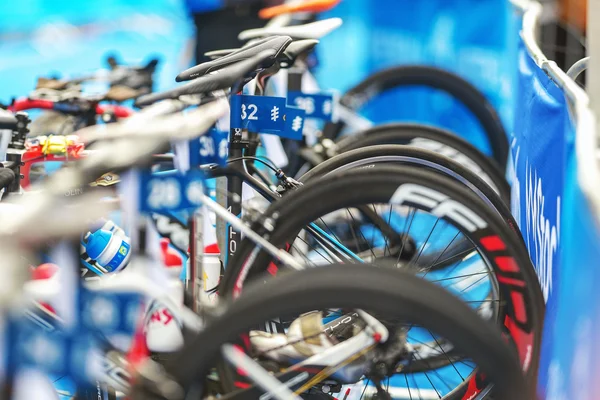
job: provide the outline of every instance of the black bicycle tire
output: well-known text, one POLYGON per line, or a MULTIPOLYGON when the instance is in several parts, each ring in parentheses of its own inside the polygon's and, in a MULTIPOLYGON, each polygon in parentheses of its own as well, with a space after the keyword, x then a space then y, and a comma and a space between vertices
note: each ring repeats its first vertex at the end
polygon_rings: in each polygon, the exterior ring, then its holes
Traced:
MULTIPOLYGON (((545 305, 535 270, 523 242, 516 239, 514 233, 494 210, 486 205, 473 193, 469 189, 447 177, 428 171, 398 166, 382 166, 376 175, 367 170, 351 170, 345 173, 337 173, 306 184, 284 200, 274 202, 264 215, 273 218, 275 229, 266 228, 260 223, 255 223, 252 228, 258 233, 269 237, 270 241, 277 246, 282 246, 288 236, 293 236, 300 230, 297 226, 304 226, 333 209, 340 209, 352 204, 368 204, 388 201, 397 188, 408 182, 426 185, 449 196, 457 201, 470 207, 477 205, 477 214, 484 216, 489 225, 490 234, 496 235, 504 244, 499 252, 488 250, 492 254, 502 254, 504 262, 511 260, 510 267, 518 269, 514 271, 504 271, 495 265, 495 271, 498 277, 504 280, 504 288, 519 296, 519 310, 511 309, 510 321, 525 318, 525 324, 512 326, 523 340, 535 344, 534 349, 521 343, 521 354, 524 360, 529 357, 527 373, 536 376, 537 372, 545 305)), ((264 251, 252 254, 255 245, 249 239, 244 239, 226 269, 225 275, 221 281, 219 291, 224 296, 235 292, 238 279, 251 279, 266 271, 271 259, 264 251), (251 253, 253 265, 247 268, 244 264, 251 253)), ((491 259, 490 254, 486 254, 486 258, 491 259)))
MULTIPOLYGON (((506 180, 504 172, 498 166, 496 162, 492 160, 467 141, 448 130, 422 124, 404 123, 393 123, 381 125, 340 138, 336 143, 336 150, 338 154, 347 151, 372 145, 393 144, 411 145, 414 140, 420 138, 439 143, 452 149, 463 155, 473 162, 486 173, 503 194, 510 193, 510 186, 506 180)), ((504 200, 507 195, 503 195, 504 200)))
POLYGON ((389 316, 398 315, 409 321, 426 327, 446 338, 457 348, 476 363, 496 384, 494 394, 496 399, 529 399, 528 394, 534 386, 529 386, 521 373, 516 356, 493 325, 482 323, 479 317, 457 298, 435 285, 409 274, 383 268, 345 265, 332 266, 325 268, 299 272, 248 288, 239 300, 229 304, 224 313, 210 324, 179 352, 177 356, 165 366, 167 374, 185 387, 205 376, 218 359, 221 344, 235 341, 239 335, 259 323, 286 313, 297 313, 328 307, 359 308, 389 316))
MULTIPOLYGON (((410 146, 398 145, 377 145, 375 146, 361 147, 341 153, 321 163, 298 179, 301 183, 305 183, 335 171, 335 170, 351 163, 363 162, 367 164, 369 159, 388 156, 397 157, 404 157, 423 160, 441 167, 440 169, 430 166, 421 165, 408 161, 404 161, 409 165, 420 166, 444 173, 441 169, 446 169, 463 178, 471 184, 490 202, 492 207, 497 211, 515 233, 516 237, 522 240, 522 234, 507 204, 510 198, 506 198, 507 193, 502 197, 477 175, 453 160, 434 152, 410 146)), ((390 161, 394 163, 402 163, 402 161, 390 161)), ((357 168, 362 167, 357 164, 357 168)))
MULTIPOLYGON (((458 75, 436 67, 419 65, 406 65, 404 66, 396 66, 374 73, 345 93, 340 100, 341 104, 355 111, 367 102, 386 90, 404 86, 427 86, 444 91, 465 105, 480 123, 492 148, 493 158, 502 168, 506 168, 509 150, 508 137, 497 112, 480 90, 458 75)), ((337 138, 344 127, 344 122, 327 123, 324 129, 324 136, 333 139, 337 138)))

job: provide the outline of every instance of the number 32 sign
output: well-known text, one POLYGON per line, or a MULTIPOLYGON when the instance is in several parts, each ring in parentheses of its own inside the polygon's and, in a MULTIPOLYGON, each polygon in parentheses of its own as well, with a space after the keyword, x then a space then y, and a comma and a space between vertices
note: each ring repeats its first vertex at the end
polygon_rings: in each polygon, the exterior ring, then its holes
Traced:
POLYGON ((281 131, 285 130, 285 123, 284 116, 286 112, 286 99, 278 97, 237 95, 231 97, 231 128, 236 128, 247 129, 252 132, 281 131))
POLYGON ((231 98, 231 128, 246 129, 251 132, 274 134, 281 137, 299 140, 303 139, 303 131, 305 116, 305 112, 299 108, 287 106, 285 98, 275 97, 238 95, 231 98))

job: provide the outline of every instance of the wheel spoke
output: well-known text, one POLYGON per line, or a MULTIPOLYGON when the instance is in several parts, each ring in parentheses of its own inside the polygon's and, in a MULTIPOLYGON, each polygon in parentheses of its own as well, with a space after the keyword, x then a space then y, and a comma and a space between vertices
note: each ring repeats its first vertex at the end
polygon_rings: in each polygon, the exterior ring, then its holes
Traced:
POLYGON ((396 264, 397 265, 401 264, 400 263, 400 259, 403 253, 403 251, 405 247, 406 242, 407 242, 411 227, 413 221, 417 210, 411 207, 409 213, 410 215, 412 211, 412 213, 411 217, 406 219, 405 224, 404 235, 402 239, 401 249, 400 250, 396 264), (406 227, 406 223, 410 220, 409 224, 408 222, 408 227, 406 227))
POLYGON ((440 218, 437 218, 435 223, 432 229, 429 233, 426 239, 422 245, 419 251, 415 260, 410 263, 411 264, 416 264, 418 261, 428 242, 436 228, 436 227, 440 220, 440 218))

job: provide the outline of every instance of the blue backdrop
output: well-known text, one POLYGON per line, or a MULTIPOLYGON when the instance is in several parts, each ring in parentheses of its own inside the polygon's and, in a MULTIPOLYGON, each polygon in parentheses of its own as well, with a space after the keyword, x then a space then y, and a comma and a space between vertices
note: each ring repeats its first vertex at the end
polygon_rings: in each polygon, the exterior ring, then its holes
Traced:
POLYGON ((75 2, 68 0, 26 0, 11 3, 10 7, 0 7, 0 53, 4 55, 0 60, 0 80, 1 86, 0 101, 7 102, 14 96, 24 96, 34 88, 36 76, 60 73, 64 76, 83 75, 105 66, 104 60, 107 53, 115 51, 125 63, 141 63, 157 55, 161 60, 158 69, 158 88, 166 88, 174 85, 174 76, 188 65, 189 57, 183 57, 193 30, 181 0, 86 0, 75 2))
MULTIPOLYGON (((427 64, 441 67, 457 73, 483 91, 500 113, 508 129, 512 125, 514 65, 517 36, 517 30, 509 3, 505 0, 429 0, 425 1, 403 0, 346 0, 322 17, 343 17, 344 25, 321 42, 317 48, 322 65, 317 76, 323 85, 341 90, 347 90, 374 71, 399 64, 427 64)), ((407 88, 370 103, 365 110, 367 116, 376 121, 407 120, 429 122, 448 128, 469 138, 481 147, 486 148, 478 123, 463 108, 452 101, 448 96, 419 88, 407 88)))
MULTIPOLYGON (((564 93, 534 61, 521 41, 518 60, 518 91, 514 130, 511 140, 513 167, 511 171, 513 183, 512 210, 519 223, 537 272, 547 304, 538 386, 540 397, 547 399, 595 399, 600 385, 598 381, 600 346, 596 338, 600 323, 600 295, 597 288, 600 283, 600 270, 596 267, 600 254, 600 229, 596 212, 581 188, 580 178, 581 168, 575 150, 576 132, 582 134, 581 129, 594 129, 593 125, 578 128, 572 120, 564 93)), ((598 168, 594 164, 584 168, 598 168)))
POLYGON ((546 343, 539 383, 540 393, 547 399, 568 399, 589 400, 596 399, 600 384, 597 378, 600 371, 600 363, 598 359, 600 348, 597 337, 600 327, 600 294, 597 287, 600 282, 600 271, 597 267, 600 256, 600 230, 595 213, 579 185, 578 178, 579 168, 573 146, 568 144, 569 152, 565 185, 561 233, 561 241, 562 253, 554 281, 560 283, 558 289, 554 291, 555 304, 552 315, 546 318, 546 343))
MULTIPOLYGON (((339 16, 345 20, 343 28, 323 40, 319 47, 320 66, 318 77, 323 88, 348 89, 374 71, 401 63, 422 63, 444 67, 461 75, 482 90, 500 112, 505 124, 510 127, 512 104, 511 48, 516 42, 507 0, 430 0, 424 1, 402 0, 346 0, 322 17, 339 16)), ((182 57, 193 28, 188 18, 184 0, 108 0, 101 2, 86 0, 75 2, 68 0, 25 0, 0 9, 0 52, 11 55, 0 60, 0 78, 3 89, 0 100, 5 102, 15 95, 23 95, 32 88, 34 75, 58 72, 67 75, 84 73, 97 68, 108 51, 117 49, 127 62, 140 62, 155 54, 169 61, 160 68, 159 87, 165 88, 174 84, 172 77, 189 64, 191 52, 182 57)), ((375 121, 412 120, 435 123, 460 133, 485 149, 486 145, 477 122, 462 108, 446 96, 419 89, 406 89, 369 104, 364 112, 375 121)), ((215 0, 194 1, 210 7, 217 5, 215 0)))

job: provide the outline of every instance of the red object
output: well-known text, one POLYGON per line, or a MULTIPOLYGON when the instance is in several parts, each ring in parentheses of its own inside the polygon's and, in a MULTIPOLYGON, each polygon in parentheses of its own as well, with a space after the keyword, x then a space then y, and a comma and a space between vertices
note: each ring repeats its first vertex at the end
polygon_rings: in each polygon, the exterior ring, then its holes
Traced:
POLYGON ((30 172, 32 165, 38 162, 51 161, 66 161, 80 158, 85 147, 83 143, 78 143, 68 146, 66 150, 66 154, 56 155, 58 154, 44 154, 43 146, 39 144, 33 144, 29 140, 26 143, 26 150, 22 157, 21 176, 22 174, 21 185, 24 189, 29 187, 31 183, 30 180, 30 172))
POLYGON ((258 16, 262 19, 269 19, 284 14, 298 13, 302 12, 319 13, 332 9, 339 4, 341 0, 306 0, 306 1, 299 3, 284 4, 267 8, 261 9, 258 16))
POLYGON ((132 345, 126 357, 128 361, 130 366, 134 367, 140 364, 150 357, 150 352, 147 346, 146 340, 144 332, 143 324, 140 324, 134 335, 132 345))
POLYGON ((161 238, 160 243, 161 251, 163 259, 163 262, 166 267, 182 267, 183 263, 183 259, 182 258, 177 251, 174 250, 169 247, 170 241, 166 238, 161 238))
MULTIPOLYGON (((43 280, 51 278, 58 271, 59 267, 55 264, 49 263, 39 265, 38 267, 33 267, 31 272, 31 276, 33 280, 43 280)), ((39 303, 42 307, 51 312, 56 314, 55 310, 50 304, 44 303, 39 303)))
POLYGON ((206 254, 220 254, 220 250, 217 243, 214 243, 205 247, 204 252, 206 254))
POLYGON ((494 235, 490 236, 488 236, 481 239, 480 241, 485 248, 489 251, 502 251, 506 249, 506 245, 504 243, 498 236, 494 235))
POLYGON ((509 256, 499 256, 495 258, 495 260, 499 267, 503 272, 512 273, 518 273, 520 270, 514 258, 509 256))
MULTIPOLYGON (((55 102, 49 100, 21 98, 14 101, 14 103, 7 108, 12 112, 23 111, 33 109, 40 109, 51 110, 55 108, 55 102)), ((96 106, 96 115, 101 115, 107 111, 111 111, 119 118, 125 118, 130 116, 135 113, 133 110, 127 107, 116 105, 99 105, 96 106)))
POLYGON ((126 118, 130 116, 135 113, 135 111, 127 107, 116 105, 97 105, 96 110, 96 115, 101 115, 106 112, 110 111, 114 113, 117 118, 126 118))
POLYGON ((39 280, 48 279, 52 277, 57 272, 59 268, 57 265, 50 263, 46 263, 32 269, 31 276, 33 280, 39 280))
POLYGON ((50 110, 54 108, 54 102, 47 100, 23 98, 14 101, 12 105, 7 108, 12 112, 23 111, 33 109, 45 109, 50 110))

